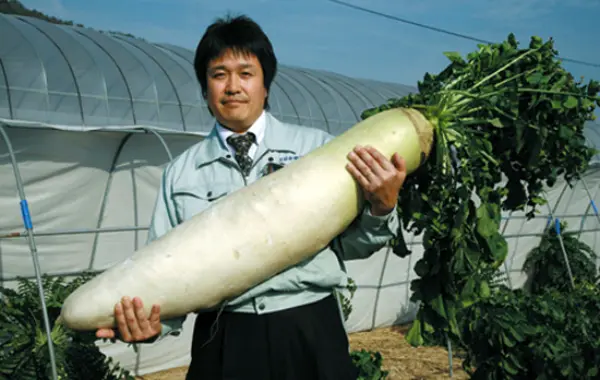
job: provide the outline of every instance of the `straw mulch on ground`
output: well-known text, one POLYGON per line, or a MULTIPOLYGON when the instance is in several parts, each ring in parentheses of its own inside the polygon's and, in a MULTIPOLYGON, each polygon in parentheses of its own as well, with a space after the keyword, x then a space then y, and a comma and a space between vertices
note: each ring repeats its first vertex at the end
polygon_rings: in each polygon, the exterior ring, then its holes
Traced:
MULTIPOLYGON (((442 347, 412 347, 404 338, 410 326, 396 326, 387 328, 350 334, 349 339, 353 350, 363 349, 380 352, 383 358, 383 368, 389 372, 388 380, 431 380, 450 379, 449 372, 448 352, 442 347)), ((469 379, 467 375, 462 369, 462 361, 455 356, 452 361, 453 367, 453 374, 452 379, 459 380, 469 379)))
MULTIPOLYGON (((366 332, 353 333, 349 336, 352 350, 358 350, 363 349, 380 352, 383 357, 383 368, 389 372, 388 380, 430 380, 449 379, 448 354, 444 348, 436 347, 424 347, 414 348, 405 341, 405 334, 408 330, 408 326, 395 326, 397 327, 384 328, 366 332)), ((185 367, 138 377, 139 380, 184 380, 186 372, 185 367)), ((469 378, 462 369, 460 358, 453 358, 453 380, 462 380, 469 378)))

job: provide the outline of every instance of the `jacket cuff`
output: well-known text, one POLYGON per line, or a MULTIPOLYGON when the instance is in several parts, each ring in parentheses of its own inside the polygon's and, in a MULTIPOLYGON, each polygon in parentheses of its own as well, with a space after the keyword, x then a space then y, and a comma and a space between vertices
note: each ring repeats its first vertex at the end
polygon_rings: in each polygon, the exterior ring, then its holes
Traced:
POLYGON ((162 326, 160 334, 155 338, 155 341, 159 341, 169 335, 174 336, 178 336, 182 333, 182 328, 183 320, 179 318, 174 319, 161 322, 161 326, 162 326))
POLYGON ((397 232, 399 226, 398 211, 397 205, 387 214, 379 216, 372 214, 370 205, 368 203, 364 208, 360 219, 360 223, 364 228, 371 229, 381 229, 383 228, 388 230, 395 235, 397 232))

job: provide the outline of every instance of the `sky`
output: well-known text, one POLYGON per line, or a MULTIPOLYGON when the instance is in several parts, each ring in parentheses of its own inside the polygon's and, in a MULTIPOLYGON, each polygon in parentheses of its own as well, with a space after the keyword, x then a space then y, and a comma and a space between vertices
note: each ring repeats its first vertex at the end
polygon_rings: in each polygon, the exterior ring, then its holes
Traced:
MULTIPOLYGON (((329 0, 40 0, 22 0, 23 4, 31 8, 96 29, 127 32, 152 42, 165 42, 191 49, 195 48, 206 27, 217 18, 230 12, 249 15, 261 25, 272 41, 280 64, 332 71, 341 74, 359 78, 367 78, 415 86, 426 72, 437 73, 449 63, 442 52, 457 51, 464 55, 477 48, 477 42, 403 23, 341 5, 329 0)), ((554 39, 556 48, 561 56, 600 65, 599 26, 594 26, 600 19, 600 0, 421 0, 343 0, 350 4, 416 22, 489 41, 502 41, 512 32, 524 46, 532 35, 554 39)), ((564 62, 564 67, 577 77, 600 79, 600 68, 564 62)))

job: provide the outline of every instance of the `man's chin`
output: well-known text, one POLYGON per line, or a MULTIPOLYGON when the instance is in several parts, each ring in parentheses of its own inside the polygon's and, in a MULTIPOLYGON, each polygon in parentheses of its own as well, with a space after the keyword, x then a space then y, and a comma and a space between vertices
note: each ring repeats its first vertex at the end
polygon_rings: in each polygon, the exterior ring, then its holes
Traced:
POLYGON ((219 121, 222 125, 230 129, 237 131, 243 131, 249 127, 246 114, 229 114, 223 117, 219 121))

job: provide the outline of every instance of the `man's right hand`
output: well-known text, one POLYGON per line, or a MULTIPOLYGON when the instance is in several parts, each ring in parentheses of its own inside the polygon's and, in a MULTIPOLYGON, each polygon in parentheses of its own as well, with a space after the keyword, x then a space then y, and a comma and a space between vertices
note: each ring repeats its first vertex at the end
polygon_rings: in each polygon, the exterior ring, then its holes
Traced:
POLYGON ((118 331, 108 328, 102 328, 97 330, 96 335, 99 338, 105 338, 110 339, 117 338, 126 342, 141 342, 155 337, 160 334, 162 327, 160 320, 160 305, 153 305, 149 318, 146 316, 141 299, 135 296, 132 301, 129 297, 123 297, 121 301, 115 305, 114 313, 118 327, 118 331))

